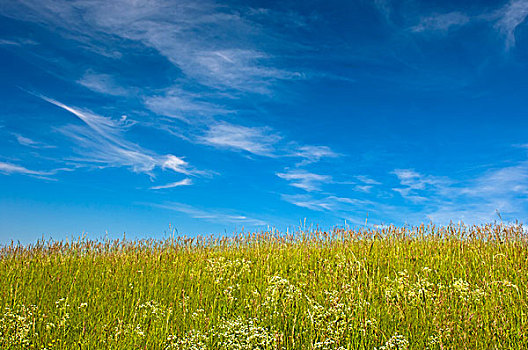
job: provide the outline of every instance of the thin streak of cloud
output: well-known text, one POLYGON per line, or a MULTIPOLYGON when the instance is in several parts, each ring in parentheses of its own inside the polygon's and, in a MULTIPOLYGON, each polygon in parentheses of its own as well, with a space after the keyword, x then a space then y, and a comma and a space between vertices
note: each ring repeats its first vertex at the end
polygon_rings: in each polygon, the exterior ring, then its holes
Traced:
POLYGON ((465 14, 458 12, 451 12, 449 13, 441 14, 437 14, 430 16, 421 18, 419 23, 411 28, 411 31, 419 33, 422 32, 435 32, 446 33, 450 30, 454 28, 460 27, 470 22, 470 17, 465 14))
POLYGON ((304 190, 308 192, 317 191, 321 190, 321 185, 332 181, 331 176, 325 175, 321 175, 308 172, 304 170, 292 170, 285 173, 276 173, 277 176, 285 180, 289 181, 291 186, 299 188, 304 190))
POLYGON ((188 178, 175 182, 169 183, 164 185, 154 186, 150 187, 150 189, 157 190, 164 189, 168 189, 177 187, 184 186, 192 185, 192 180, 188 178))
POLYGON ((316 162, 324 158, 337 158, 341 156, 341 154, 335 152, 327 146, 315 145, 304 145, 296 148, 292 153, 292 155, 297 157, 304 158, 301 162, 297 163, 297 166, 302 166, 316 162))
POLYGON ((118 121, 113 119, 101 116, 87 110, 80 110, 44 96, 39 96, 44 100, 73 114, 85 123, 90 128, 85 128, 74 125, 64 127, 59 131, 72 139, 83 148, 82 160, 100 167, 111 166, 124 166, 131 167, 133 171, 146 173, 152 176, 152 172, 155 167, 159 167, 180 173, 190 175, 199 173, 191 169, 188 163, 181 158, 171 154, 165 155, 158 155, 126 140, 122 134, 132 124, 125 116, 118 121))
POLYGON ((270 128, 264 127, 249 127, 222 122, 211 125, 205 135, 200 138, 200 142, 216 147, 244 151, 257 155, 270 157, 275 156, 275 145, 283 138, 273 132, 270 128))
POLYGON ((14 39, 0 39, 0 46, 17 46, 17 47, 29 45, 35 45, 39 44, 35 41, 28 39, 20 38, 16 38, 14 39))
POLYGON ((158 204, 148 204, 155 207, 176 211, 183 213, 193 218, 206 220, 215 223, 228 223, 245 224, 259 226, 267 225, 265 221, 248 217, 244 215, 240 215, 227 213, 214 209, 202 210, 186 204, 171 202, 172 203, 158 204))
POLYGON ((427 189, 431 189, 437 192, 441 192, 447 188, 451 183, 450 179, 428 175, 424 175, 415 171, 412 169, 395 169, 392 173, 398 177, 400 184, 405 187, 399 188, 393 188, 394 191, 399 193, 402 197, 415 202, 423 201, 425 197, 416 195, 416 191, 422 191, 427 189))
POLYGON ((358 175, 354 177, 365 184, 370 185, 381 185, 381 183, 380 182, 373 179, 364 175, 358 175))
POLYGON ((333 211, 333 205, 327 201, 323 200, 315 199, 312 197, 305 195, 292 195, 282 194, 281 197, 283 200, 297 206, 315 211, 333 211))
POLYGON ((373 186, 371 185, 358 185, 354 187, 355 190, 359 192, 369 193, 373 186))
POLYGON ((10 163, 2 162, 0 162, 0 173, 7 174, 7 175, 14 174, 32 175, 41 176, 45 176, 52 175, 56 173, 56 171, 40 171, 32 170, 22 166, 10 163))
POLYGON ((111 95, 116 96, 124 96, 128 94, 127 90, 115 82, 114 78, 111 75, 105 74, 96 73, 92 71, 88 71, 76 82, 93 91, 103 94, 111 95))
POLYGON ((173 88, 163 95, 148 96, 144 98, 144 103, 147 108, 156 114, 180 120, 190 124, 200 124, 212 117, 231 113, 231 111, 215 104, 205 101, 199 96, 177 88, 173 88))
POLYGON ((366 218, 362 215, 368 215, 368 213, 372 213, 376 214, 382 211, 385 218, 390 214, 397 212, 401 215, 401 209, 399 212, 394 207, 386 205, 382 203, 376 203, 371 201, 337 196, 333 195, 328 195, 316 197, 312 195, 305 194, 291 195, 282 194, 281 197, 284 201, 288 202, 296 206, 318 212, 325 212, 326 214, 341 218, 354 223, 364 223, 366 218))
POLYGON ((21 135, 17 133, 12 133, 12 134, 15 138, 19 144, 24 146, 38 149, 53 148, 55 148, 55 146, 48 145, 38 141, 36 141, 25 136, 21 135))

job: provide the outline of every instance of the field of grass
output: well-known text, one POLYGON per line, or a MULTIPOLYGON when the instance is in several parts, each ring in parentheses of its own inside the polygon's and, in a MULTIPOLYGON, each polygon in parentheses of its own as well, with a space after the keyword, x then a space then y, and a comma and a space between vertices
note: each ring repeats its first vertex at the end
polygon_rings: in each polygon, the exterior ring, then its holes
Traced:
POLYGON ((273 233, 246 234, 231 238, 173 238, 162 241, 106 241, 48 242, 26 247, 11 245, 0 250, 0 349, 388 349, 520 349, 528 347, 528 235, 520 225, 493 224, 470 227, 454 225, 445 227, 430 226, 353 230, 337 229, 329 233, 316 231, 284 235, 273 233))

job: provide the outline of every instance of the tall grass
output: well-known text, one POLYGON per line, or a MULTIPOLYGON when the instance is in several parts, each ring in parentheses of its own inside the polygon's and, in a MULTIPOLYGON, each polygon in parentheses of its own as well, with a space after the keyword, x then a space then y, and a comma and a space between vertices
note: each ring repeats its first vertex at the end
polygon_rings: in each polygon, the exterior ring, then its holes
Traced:
POLYGON ((239 235, 233 238, 173 238, 161 241, 109 241, 43 242, 25 247, 10 245, 0 250, 0 349, 364 349, 526 349, 528 342, 528 235, 521 225, 492 224, 469 227, 463 225, 404 227, 303 232, 287 236, 269 232, 239 235))

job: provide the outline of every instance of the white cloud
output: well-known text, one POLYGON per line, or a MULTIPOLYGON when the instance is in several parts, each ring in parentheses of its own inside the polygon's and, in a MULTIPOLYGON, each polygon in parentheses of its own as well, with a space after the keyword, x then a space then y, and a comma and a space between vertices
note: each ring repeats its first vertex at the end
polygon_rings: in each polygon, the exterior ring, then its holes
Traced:
POLYGON ((354 177, 365 184, 370 185, 381 185, 381 183, 369 177, 362 175, 358 175, 354 177))
POLYGON ((334 205, 330 202, 325 199, 316 199, 310 196, 306 195, 290 195, 284 194, 280 196, 284 200, 294 205, 316 211, 333 211, 334 205))
MULTIPOLYGON (((251 127, 219 122, 215 118, 221 115, 233 114, 238 111, 216 101, 239 101, 240 95, 249 94, 273 95, 274 88, 279 81, 305 79, 308 75, 280 64, 285 61, 276 56, 290 50, 296 44, 287 39, 286 34, 261 25, 259 21, 264 15, 269 20, 299 27, 306 23, 304 16, 289 11, 283 18, 281 12, 273 11, 247 11, 243 8, 234 10, 213 1, 205 0, 198 3, 187 0, 176 2, 166 0, 138 1, 119 0, 113 1, 95 0, 91 1, 25 0, 1 7, 0 12, 6 16, 63 28, 69 40, 78 40, 80 47, 110 57, 119 57, 119 50, 126 47, 118 44, 134 42, 136 46, 155 50, 175 66, 179 73, 169 89, 155 93, 137 88, 145 107, 156 114, 170 118, 159 118, 150 125, 173 133, 175 119, 191 124, 179 136, 191 142, 200 142, 220 148, 245 151, 262 156, 282 156, 287 152, 304 159, 301 164, 339 156, 326 146, 303 146, 293 151, 287 146, 278 144, 282 137, 268 127, 251 127)), ((120 86, 112 76, 88 70, 77 82, 96 92, 117 96, 131 94, 132 89, 120 86)), ((133 168, 146 170, 152 167, 150 159, 142 157, 145 165, 133 168)), ((80 111, 89 117, 84 119, 87 124, 94 118, 85 111, 80 111)), ((93 123, 98 128, 105 121, 99 120, 93 123)), ((136 159, 142 158, 139 154, 133 154, 136 159)), ((65 109, 70 107, 56 104, 65 109)), ((311 76, 327 76, 315 74, 311 76)))
MULTIPOLYGON (((263 51, 260 47, 273 47, 261 43, 273 43, 281 39, 282 32, 267 33, 268 29, 254 22, 241 11, 231 11, 223 5, 212 1, 204 0, 199 3, 187 0, 176 2, 165 0, 139 1, 117 0, 113 1, 97 0, 90 1, 82 0, 66 1, 38 0, 27 0, 3 6, 0 11, 3 15, 67 28, 70 38, 75 38, 89 47, 101 42, 101 38, 110 35, 138 42, 147 47, 155 49, 177 67, 186 78, 213 89, 247 93, 269 94, 274 83, 279 80, 299 79, 303 74, 274 66, 274 55, 263 51)), ((299 22, 303 16, 297 15, 299 22)))
MULTIPOLYGON (((367 215, 382 212, 384 217, 395 212, 395 209, 382 203, 376 203, 366 200, 335 196, 334 195, 318 197, 306 194, 302 195, 290 195, 282 194, 281 198, 285 201, 299 207, 319 212, 325 212, 329 215, 343 219, 356 224, 364 224, 367 215)), ((400 210, 397 214, 401 214, 404 210, 400 210)))
POLYGON ((161 165, 163 169, 169 169, 179 173, 188 174, 191 172, 188 170, 189 166, 187 162, 180 158, 173 155, 166 155, 164 160, 161 161, 161 165))
POLYGON ((316 162, 324 158, 336 158, 342 156, 332 150, 328 146, 312 145, 305 145, 303 146, 297 147, 293 153, 294 156, 303 158, 305 159, 296 165, 300 166, 316 162))
POLYGON ((421 174, 411 169, 395 169, 392 173, 397 176, 403 188, 394 188, 393 190, 399 193, 403 197, 412 201, 421 201, 426 198, 416 194, 417 191, 421 190, 432 189, 437 192, 442 191, 452 182, 449 179, 435 176, 421 174))
POLYGON ((302 78, 302 74, 279 69, 269 66, 266 62, 271 58, 262 52, 256 50, 240 49, 222 49, 224 50, 202 51, 195 60, 200 66, 199 70, 204 77, 203 82, 218 88, 226 88, 263 94, 270 94, 270 86, 273 81, 278 80, 285 80, 298 79, 302 78))
POLYGON ((19 144, 25 146, 33 148, 43 149, 46 148, 55 148, 55 146, 48 145, 41 142, 39 142, 24 136, 17 133, 12 133, 12 134, 16 139, 19 144))
POLYGON ((226 123, 225 121, 211 125, 205 134, 200 139, 201 142, 217 147, 237 150, 241 150, 258 155, 265 156, 274 156, 275 150, 275 146, 282 138, 276 134, 268 127, 248 127, 226 123))
POLYGON ((231 113, 227 109, 205 101, 196 94, 189 93, 181 89, 173 88, 164 95, 149 96, 144 99, 145 106, 154 113, 172 118, 178 119, 188 123, 197 124, 204 122, 204 117, 211 117, 231 113))
POLYGON ((177 187, 184 186, 192 185, 192 180, 188 178, 175 182, 169 183, 164 185, 154 186, 153 186, 149 188, 155 190, 164 189, 168 189, 177 187))
POLYGON ((128 94, 127 90, 115 82, 114 78, 111 75, 105 74, 96 73, 92 71, 87 71, 77 82, 81 85, 91 90, 99 93, 117 96, 123 96, 128 94))
POLYGON ((440 32, 445 33, 454 28, 462 26, 468 23, 471 19, 466 15, 459 12, 452 12, 448 13, 442 14, 437 14, 427 17, 421 18, 419 23, 410 29, 414 32, 440 32))
POLYGON ((462 189, 461 193, 464 194, 474 196, 500 199, 507 196, 511 197, 516 196, 523 198, 523 200, 528 200, 528 162, 523 162, 518 165, 490 170, 490 171, 475 180, 472 186, 462 189))
POLYGON ((123 136, 124 131, 132 124, 126 117, 116 120, 98 115, 90 111, 71 107, 49 98, 41 96, 41 98, 75 115, 86 124, 88 128, 75 125, 64 127, 60 131, 76 142, 83 150, 79 153, 83 156, 81 160, 99 167, 111 166, 115 167, 124 166, 130 167, 133 171, 146 173, 150 174, 155 167, 167 168, 176 172, 186 174, 196 173, 188 167, 188 163, 182 159, 173 155, 158 155, 126 140, 123 136))
POLYGON ((525 21, 528 14, 528 0, 513 0, 496 12, 498 19, 494 26, 506 37, 506 49, 509 49, 515 46, 515 31, 518 26, 525 21))
POLYGON ((354 187, 355 190, 360 192, 369 193, 373 186, 371 185, 358 185, 354 187))
POLYGON ((506 217, 516 219, 521 218, 528 208, 528 162, 525 161, 513 166, 491 169, 485 173, 474 178, 457 182, 444 178, 427 175, 423 175, 408 169, 394 171, 402 184, 407 187, 393 189, 407 199, 422 205, 422 213, 428 218, 436 222, 444 224, 450 221, 463 221, 467 223, 478 223, 487 222, 497 219, 497 210, 506 217))
POLYGON ((321 175, 308 172, 304 170, 290 170, 289 172, 283 173, 276 173, 277 176, 290 182, 291 186, 297 187, 309 192, 315 191, 319 191, 322 184, 327 183, 332 181, 331 176, 325 175, 321 175))
POLYGON ((34 41, 29 39, 19 38, 16 38, 12 39, 0 39, 0 46, 20 46, 33 45, 37 45, 38 43, 34 41))
POLYGON ((507 51, 515 46, 515 31, 517 27, 525 21, 528 15, 528 0, 510 0, 507 4, 495 11, 491 12, 485 12, 471 17, 461 12, 453 12, 442 14, 437 14, 430 16, 421 18, 419 23, 410 29, 414 32, 429 32, 446 33, 453 29, 461 27, 473 21, 479 21, 494 22, 494 28, 498 30, 505 38, 505 44, 507 51))
POLYGON ((13 134, 17 140, 18 143, 25 146, 33 147, 37 147, 39 143, 29 138, 23 136, 19 134, 13 134))
POLYGON ((223 122, 212 122, 209 126, 205 134, 197 138, 198 142, 214 146, 218 148, 223 148, 238 151, 245 151, 257 155, 269 157, 298 157, 304 159, 295 166, 306 165, 318 161, 323 158, 336 158, 342 155, 332 151, 328 146, 315 146, 309 145, 299 146, 294 142, 286 143, 283 137, 273 129, 265 126, 261 127, 251 127, 223 122))
POLYGON ((74 108, 66 105, 53 99, 43 96, 39 96, 44 100, 61 108, 75 115, 99 135, 106 139, 118 144, 121 143, 120 134, 129 126, 134 123, 129 122, 126 117, 122 118, 118 121, 113 119, 95 114, 91 111, 74 108))
POLYGON ((0 162, 0 173, 7 174, 17 174, 32 175, 41 176, 52 175, 56 173, 56 171, 37 171, 25 168, 25 167, 10 163, 2 162, 0 162))
POLYGON ((153 206, 183 213, 193 218, 206 220, 215 223, 226 223, 245 224, 259 226, 266 225, 265 221, 248 217, 244 215, 234 214, 228 213, 214 209, 202 210, 186 204, 171 202, 172 203, 160 204, 149 204, 153 206))

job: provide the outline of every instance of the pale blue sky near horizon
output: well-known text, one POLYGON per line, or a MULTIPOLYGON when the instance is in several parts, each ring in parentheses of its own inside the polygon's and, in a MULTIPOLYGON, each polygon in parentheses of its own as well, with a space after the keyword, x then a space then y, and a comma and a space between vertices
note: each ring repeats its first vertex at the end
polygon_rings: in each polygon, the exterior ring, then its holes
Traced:
POLYGON ((40 238, 113 237, 161 238, 169 234, 169 225, 187 236, 262 230, 272 226, 282 231, 298 227, 301 221, 327 228, 337 225, 371 225, 463 222, 474 225, 499 220, 525 222, 528 212, 528 20, 528 0, 494 1, 366 1, 186 1, 21 0, 0 2, 0 244, 16 241, 31 243, 40 238))

